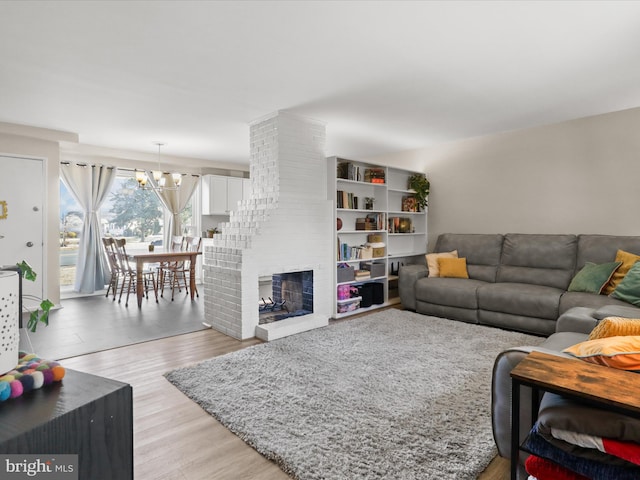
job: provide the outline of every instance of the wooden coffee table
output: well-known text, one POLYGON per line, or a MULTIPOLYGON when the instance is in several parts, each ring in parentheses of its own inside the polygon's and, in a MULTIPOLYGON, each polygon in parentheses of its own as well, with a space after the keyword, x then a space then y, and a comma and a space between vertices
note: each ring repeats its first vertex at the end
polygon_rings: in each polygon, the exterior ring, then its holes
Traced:
POLYGON ((545 391, 558 394, 592 404, 606 410, 613 411, 640 418, 640 385, 638 374, 626 371, 589 363, 576 359, 538 352, 532 352, 511 371, 512 385, 511 463, 511 479, 516 480, 520 446, 519 430, 520 398, 520 385, 530 386, 532 390, 532 424, 537 419, 540 397, 540 393, 545 391))

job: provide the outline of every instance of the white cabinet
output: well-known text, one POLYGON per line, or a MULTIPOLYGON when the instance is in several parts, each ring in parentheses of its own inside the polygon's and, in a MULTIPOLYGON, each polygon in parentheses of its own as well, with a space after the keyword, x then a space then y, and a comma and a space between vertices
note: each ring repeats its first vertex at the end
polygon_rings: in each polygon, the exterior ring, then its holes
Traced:
POLYGON ((235 210, 238 202, 244 198, 244 188, 248 180, 240 177, 231 177, 212 175, 206 175, 202 177, 202 215, 228 215, 230 211, 235 210))
POLYGON ((243 178, 243 182, 242 199, 245 200, 249 198, 251 194, 251 180, 247 178, 243 178))
POLYGON ((242 200, 243 196, 243 179, 241 178, 227 177, 227 213, 233 210, 237 210, 238 202, 242 200))
POLYGON ((334 203, 336 238, 334 242, 335 263, 332 267, 334 278, 334 304, 333 317, 337 318, 399 302, 397 273, 399 266, 425 261, 424 256, 427 250, 427 211, 413 211, 410 200, 414 192, 407 187, 409 177, 416 172, 331 156, 328 160, 328 194, 334 203), (355 289, 373 283, 378 293, 374 303, 370 306, 355 294, 355 289), (363 259, 364 251, 361 247, 373 238, 385 246, 373 251, 373 259, 363 259), (354 278, 351 270, 360 272, 362 276, 354 278), (371 269, 370 275, 361 270, 371 269), (345 299, 347 289, 349 297, 345 299))

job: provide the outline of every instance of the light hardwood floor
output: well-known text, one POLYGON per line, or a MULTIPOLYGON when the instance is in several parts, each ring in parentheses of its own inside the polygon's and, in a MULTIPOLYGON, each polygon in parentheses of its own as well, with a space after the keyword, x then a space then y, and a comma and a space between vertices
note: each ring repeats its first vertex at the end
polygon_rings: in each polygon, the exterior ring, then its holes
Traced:
MULTIPOLYGON (((134 408, 134 448, 135 480, 285 480, 290 478, 273 463, 265 459, 172 386, 163 376, 165 372, 259 343, 257 339, 240 342, 211 329, 66 359, 61 362, 65 367, 122 381, 132 385, 134 408)), ((508 478, 508 462, 498 457, 479 478, 483 480, 503 480, 508 478)))

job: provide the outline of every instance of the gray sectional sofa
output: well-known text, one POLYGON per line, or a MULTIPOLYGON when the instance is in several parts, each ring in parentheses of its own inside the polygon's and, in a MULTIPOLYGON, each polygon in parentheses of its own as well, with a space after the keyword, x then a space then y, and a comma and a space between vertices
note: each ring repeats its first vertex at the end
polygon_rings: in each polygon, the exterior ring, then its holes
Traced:
MULTIPOLYGON (((562 314, 556 324, 556 332, 549 336, 538 346, 515 346, 500 353, 496 358, 493 369, 491 390, 492 394, 491 410, 493 434, 499 455, 508 459, 511 454, 511 397, 512 387, 510 371, 532 351, 539 351, 556 355, 571 357, 562 350, 578 343, 588 340, 589 334, 600 320, 613 316, 631 318, 640 318, 640 309, 627 304, 626 306, 614 305, 607 305, 595 308, 585 307, 572 307, 562 314)), ((521 390, 520 419, 520 443, 525 439, 532 424, 531 411, 531 397, 530 390, 524 386, 521 390)), ((527 480, 528 476, 523 467, 527 454, 520 452, 520 467, 518 473, 518 480, 527 480)), ((557 396, 549 397, 545 393, 545 403, 558 402, 557 396)))
POLYGON ((566 291, 572 279, 589 261, 597 264, 614 261, 618 249, 640 255, 640 237, 596 235, 510 234, 443 234, 438 237, 434 253, 458 250, 458 256, 466 258, 469 279, 429 277, 426 264, 403 266, 399 273, 399 293, 403 307, 425 314, 547 336, 555 332, 557 318, 573 307, 597 308, 607 305, 630 306, 630 304, 604 295, 566 291))
MULTIPOLYGON (((399 274, 399 290, 403 307, 425 314, 548 336, 540 346, 515 346, 499 354, 494 365, 492 381, 492 423, 495 441, 500 455, 509 459, 511 450, 511 371, 529 352, 536 350, 563 356, 562 350, 587 339, 590 332, 600 320, 609 316, 640 318, 640 308, 605 295, 566 291, 572 279, 588 262, 599 264, 615 261, 618 249, 640 255, 640 237, 599 235, 469 234, 443 234, 438 237, 434 252, 458 251, 458 257, 466 257, 469 279, 429 277, 426 265, 412 265, 401 267, 399 274)), ((531 425, 531 399, 528 389, 524 388, 521 395, 520 425, 522 441, 531 425)), ((522 465, 526 455, 521 453, 521 465, 518 472, 518 480, 529 478, 522 465)))

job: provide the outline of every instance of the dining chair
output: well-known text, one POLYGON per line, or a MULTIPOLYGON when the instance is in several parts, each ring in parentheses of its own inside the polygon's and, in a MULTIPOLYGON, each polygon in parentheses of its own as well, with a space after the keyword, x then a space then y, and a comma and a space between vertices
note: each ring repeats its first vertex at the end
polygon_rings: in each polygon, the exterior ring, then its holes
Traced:
POLYGON ((102 240, 111 273, 109 284, 105 297, 109 297, 109 292, 112 291, 113 295, 113 301, 115 301, 119 281, 122 274, 119 264, 115 247, 115 239, 111 237, 103 237, 102 240))
MULTIPOLYGON (((185 237, 185 251, 198 252, 200 251, 202 242, 202 237, 185 237)), ((186 260, 183 267, 182 274, 186 285, 190 285, 190 266, 191 262, 190 260, 186 260)), ((194 292, 199 299, 199 293, 197 287, 194 282, 194 292)))
MULTIPOLYGON (((123 280, 118 301, 119 304, 125 289, 127 290, 127 294, 124 306, 128 306, 128 301, 130 293, 136 293, 137 283, 136 266, 130 262, 129 257, 126 251, 126 239, 115 239, 115 247, 120 268, 123 273, 123 280)), ((148 300, 149 281, 155 293, 156 303, 158 303, 158 292, 155 273, 152 269, 146 269, 142 272, 145 296, 148 300)))
MULTIPOLYGON (((183 272, 185 262, 181 260, 180 261, 162 262, 159 268, 159 282, 160 296, 164 299, 164 293, 165 285, 172 289, 172 302, 174 299, 174 294, 176 286, 181 293, 183 287, 188 292, 186 280, 183 272)), ((186 247, 186 237, 178 236, 173 236, 171 239, 170 251, 174 252, 185 251, 186 247)))

